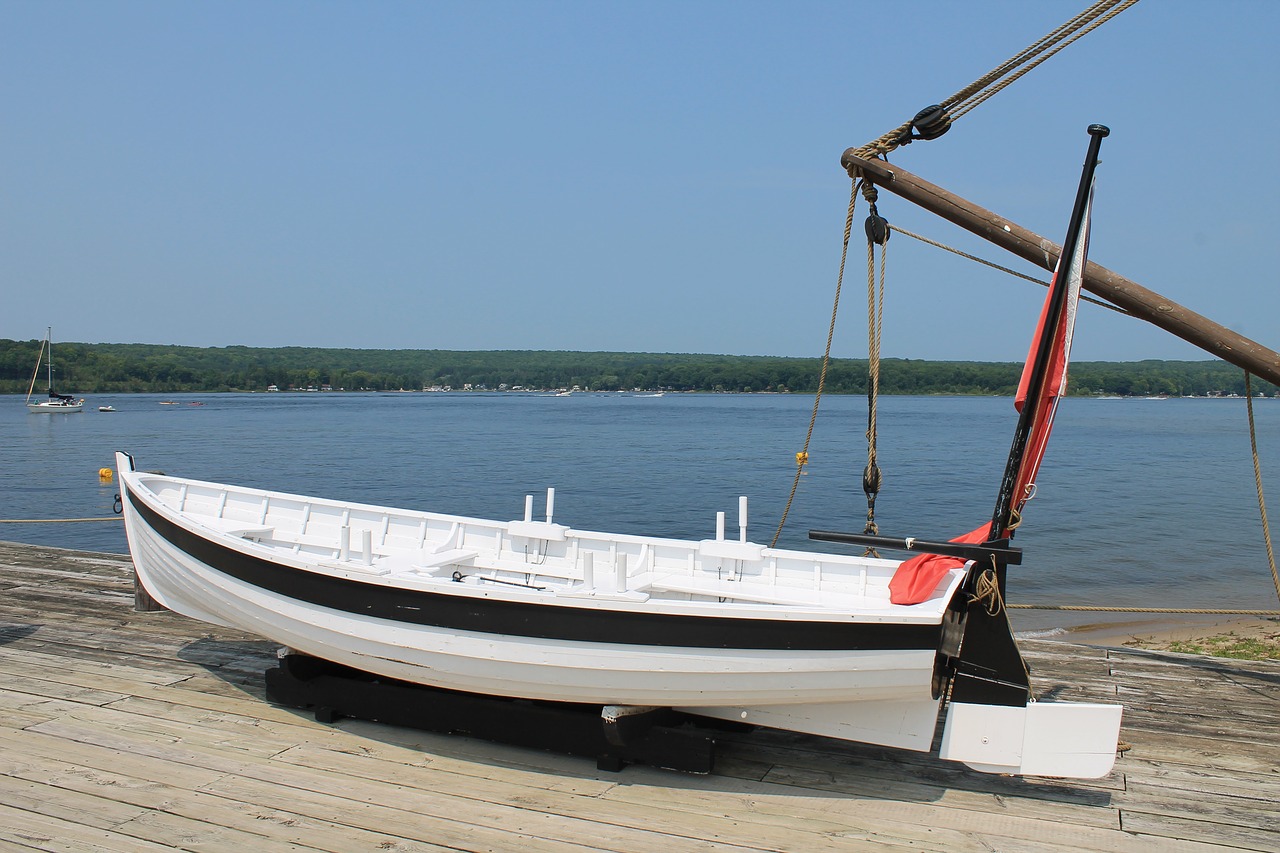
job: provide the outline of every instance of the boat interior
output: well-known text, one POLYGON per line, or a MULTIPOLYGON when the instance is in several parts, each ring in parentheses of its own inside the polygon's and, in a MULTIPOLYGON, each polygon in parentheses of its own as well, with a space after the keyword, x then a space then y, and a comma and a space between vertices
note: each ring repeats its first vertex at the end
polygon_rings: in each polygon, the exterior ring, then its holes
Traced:
POLYGON ((366 579, 379 578, 398 586, 429 588, 458 583, 489 588, 507 595, 574 597, 600 602, 640 602, 657 599, 849 613, 870 621, 937 623, 963 573, 954 569, 928 600, 908 607, 889 603, 888 583, 899 563, 878 558, 775 549, 746 540, 746 498, 739 499, 739 538, 725 538, 724 513, 717 513, 715 538, 698 541, 581 531, 553 522, 554 490, 548 490, 546 518, 533 519, 533 496, 526 496, 524 518, 506 522, 331 501, 143 473, 137 484, 153 492, 162 504, 209 533, 248 542, 297 567, 366 579))

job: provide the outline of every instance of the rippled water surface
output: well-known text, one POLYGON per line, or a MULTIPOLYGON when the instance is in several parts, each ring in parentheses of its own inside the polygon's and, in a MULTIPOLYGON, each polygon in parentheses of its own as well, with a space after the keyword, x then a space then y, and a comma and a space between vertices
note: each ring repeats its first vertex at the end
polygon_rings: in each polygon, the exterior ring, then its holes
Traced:
MULTIPOLYGON (((579 528, 694 538, 713 536, 716 510, 726 511, 732 536, 740 493, 750 496, 750 538, 769 542, 788 496, 812 405, 811 396, 575 394, 571 396, 484 393, 334 394, 120 395, 94 397, 78 415, 28 415, 20 397, 0 397, 0 427, 7 463, 0 470, 5 520, 109 517, 117 488, 97 478, 118 448, 134 454, 140 469, 290 492, 501 519, 520 517, 525 495, 556 487, 556 521, 579 528)), ((1244 400, 1067 400, 1063 402, 1038 488, 1016 543, 1026 550, 1025 565, 1011 570, 1010 600, 1130 606, 1276 608, 1259 521, 1244 400)), ((882 533, 948 539, 989 519, 1016 418, 1008 398, 890 397, 881 400, 879 457, 886 479, 876 508, 882 533)), ((804 474, 780 546, 839 550, 806 538, 810 527, 862 531, 866 512, 860 474, 866 460, 864 398, 825 397, 804 474)), ((116 553, 128 551, 119 522, 0 525, 1 539, 116 553)), ((1264 474, 1280 501, 1280 399, 1255 401, 1264 474)), ((1044 614, 1034 625, 1055 623, 1044 614)))

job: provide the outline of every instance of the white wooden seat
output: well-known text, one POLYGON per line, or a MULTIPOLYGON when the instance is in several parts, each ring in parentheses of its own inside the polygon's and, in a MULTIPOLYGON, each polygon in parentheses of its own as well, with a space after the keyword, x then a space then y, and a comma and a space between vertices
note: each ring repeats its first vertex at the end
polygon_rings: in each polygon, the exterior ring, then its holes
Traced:
POLYGON ((200 524, 226 535, 250 539, 259 539, 271 537, 274 528, 249 521, 208 516, 195 516, 194 519, 200 524))
POLYGON ((432 574, 440 570, 463 564, 477 556, 477 552, 473 550, 453 548, 440 551, 430 551, 404 552, 381 557, 377 562, 379 569, 389 572, 413 572, 432 574))

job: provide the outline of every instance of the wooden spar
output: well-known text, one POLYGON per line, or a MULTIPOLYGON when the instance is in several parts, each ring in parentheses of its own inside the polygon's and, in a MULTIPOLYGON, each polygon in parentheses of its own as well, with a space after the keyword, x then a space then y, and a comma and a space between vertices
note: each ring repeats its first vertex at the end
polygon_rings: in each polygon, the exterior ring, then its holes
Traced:
MULTIPOLYGON (((1128 312, 1216 356, 1274 384, 1280 385, 1280 354, 1226 328, 1090 260, 1083 274, 1083 288, 1128 312)), ((933 213, 1032 263, 1052 272, 1057 262, 1060 245, 884 161, 861 158, 852 148, 844 152, 841 162, 851 176, 860 177, 933 213)))

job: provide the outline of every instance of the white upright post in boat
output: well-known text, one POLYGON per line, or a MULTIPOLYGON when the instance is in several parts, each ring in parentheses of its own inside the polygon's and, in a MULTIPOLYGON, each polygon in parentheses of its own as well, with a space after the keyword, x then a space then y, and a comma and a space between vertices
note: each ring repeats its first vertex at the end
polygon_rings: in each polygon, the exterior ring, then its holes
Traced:
POLYGON ((725 513, 722 511, 717 512, 716 525, 716 541, 723 541, 725 538, 725 513))
POLYGON ((523 520, 526 522, 532 522, 533 506, 533 496, 530 494, 525 496, 525 503, 524 516, 523 520))
POLYGON ((739 497, 739 523, 740 537, 739 541, 744 543, 747 542, 747 523, 748 497, 744 495, 739 497))
POLYGON ((585 551, 582 555, 582 560, 583 584, 585 589, 593 589, 595 586, 594 569, 594 556, 592 551, 585 551))
POLYGON ((553 519, 554 497, 555 492, 554 488, 547 488, 546 513, 546 523, 551 524, 553 519))
POLYGON ((615 565, 614 592, 620 594, 626 592, 627 588, 627 576, 628 572, 627 557, 626 553, 618 553, 615 565))
POLYGON ((362 564, 367 566, 372 565, 372 531, 368 529, 364 529, 360 531, 361 559, 362 564))
POLYGON ((344 561, 349 560, 350 548, 350 535, 351 531, 349 526, 342 526, 339 531, 339 560, 344 561))

